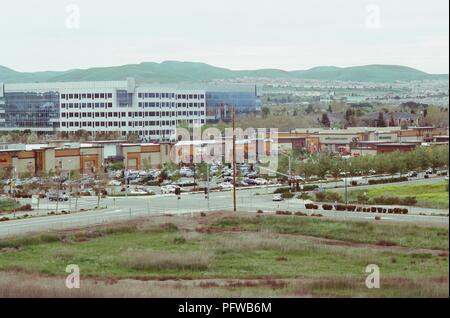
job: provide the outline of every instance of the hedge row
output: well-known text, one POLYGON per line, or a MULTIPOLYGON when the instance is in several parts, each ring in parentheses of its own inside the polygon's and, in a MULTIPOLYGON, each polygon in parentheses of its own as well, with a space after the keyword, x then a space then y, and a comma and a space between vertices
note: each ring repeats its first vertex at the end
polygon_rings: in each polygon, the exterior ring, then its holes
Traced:
POLYGON ((408 178, 406 177, 397 177, 395 178, 375 179, 372 179, 368 181, 369 185, 382 184, 388 183, 392 183, 408 181, 408 178))
MULTIPOLYGON (((354 205, 345 205, 339 204, 334 206, 329 204, 323 204, 322 207, 323 210, 333 210, 333 207, 337 211, 361 212, 379 213, 400 214, 408 214, 408 209, 404 208, 393 208, 371 207, 358 207, 354 205)), ((312 204, 305 204, 305 209, 319 209, 318 205, 312 204)))

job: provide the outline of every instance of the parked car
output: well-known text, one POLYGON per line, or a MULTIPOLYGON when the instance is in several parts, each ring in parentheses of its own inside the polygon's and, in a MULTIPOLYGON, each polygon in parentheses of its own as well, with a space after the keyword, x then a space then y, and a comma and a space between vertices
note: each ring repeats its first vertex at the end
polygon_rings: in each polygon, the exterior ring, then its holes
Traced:
POLYGON ((48 197, 49 201, 61 201, 59 202, 67 201, 69 200, 69 196, 64 192, 60 193, 59 192, 59 196, 58 193, 51 193, 47 194, 47 199, 48 197))
POLYGON ((245 187, 245 186, 249 186, 250 185, 246 182, 244 181, 246 180, 241 180, 239 183, 239 185, 245 187))
POLYGON ((254 171, 250 172, 249 172, 247 176, 249 178, 250 178, 254 179, 258 177, 258 173, 254 171))
POLYGON ((272 201, 283 201, 283 198, 281 194, 274 194, 272 198, 272 201))
POLYGON ((256 178, 255 181, 257 185, 267 185, 268 183, 269 182, 265 179, 261 178, 256 178))
POLYGON ((256 179, 247 178, 243 180, 249 185, 255 185, 257 184, 255 180, 256 179))
POLYGON ((111 186, 121 186, 121 182, 117 180, 112 180, 108 182, 108 185, 111 186))
POLYGON ((415 171, 411 171, 408 173, 408 177, 412 178, 413 177, 417 177, 418 175, 419 174, 415 171))
POLYGON ((219 186, 222 190, 226 190, 233 189, 233 184, 232 184, 228 182, 224 182, 220 184, 219 185, 219 186))
POLYGON ((171 184, 164 186, 161 187, 161 192, 162 194, 166 194, 175 193, 175 189, 177 188, 181 188, 180 189, 182 188, 177 185, 171 184))

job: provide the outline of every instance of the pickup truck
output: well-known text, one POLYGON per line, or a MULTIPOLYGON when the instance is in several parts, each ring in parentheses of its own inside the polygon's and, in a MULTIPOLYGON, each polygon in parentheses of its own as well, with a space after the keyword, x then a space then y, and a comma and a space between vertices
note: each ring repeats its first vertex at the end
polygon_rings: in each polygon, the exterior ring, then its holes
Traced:
POLYGON ((67 201, 69 200, 69 196, 64 192, 60 193, 59 192, 59 196, 57 193, 49 193, 47 196, 47 197, 49 200, 50 201, 58 201, 62 202, 63 201, 67 201))

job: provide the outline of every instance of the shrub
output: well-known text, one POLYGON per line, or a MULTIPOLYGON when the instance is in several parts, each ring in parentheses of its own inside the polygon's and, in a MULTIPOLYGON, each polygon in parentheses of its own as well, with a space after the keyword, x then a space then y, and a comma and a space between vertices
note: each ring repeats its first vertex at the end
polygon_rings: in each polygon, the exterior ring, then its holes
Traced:
POLYGON ((282 197, 285 199, 290 199, 294 197, 294 195, 290 192, 284 192, 283 194, 282 192, 282 197))
POLYGON ((352 212, 354 212, 356 210, 356 206, 352 205, 348 205, 347 207, 347 211, 352 212))
POLYGON ((377 179, 373 179, 369 180, 369 185, 382 184, 388 183, 392 183, 408 181, 408 178, 406 177, 399 177, 395 178, 391 178, 377 179))
POLYGON ((279 188, 275 189, 273 193, 276 194, 283 194, 287 192, 290 192, 290 189, 285 187, 281 188, 279 188))
POLYGON ((332 210, 333 208, 333 206, 328 204, 323 204, 322 207, 323 210, 332 210))
POLYGON ((276 211, 276 214, 279 215, 292 215, 292 212, 288 211, 276 211))
POLYGON ((344 211, 346 210, 346 206, 345 205, 337 204, 339 205, 335 205, 336 212, 337 211, 344 211))
POLYGON ((318 185, 304 185, 303 190, 304 191, 310 191, 314 190, 318 188, 318 185))
POLYGON ((402 198, 394 197, 389 197, 379 196, 381 197, 376 197, 371 200, 374 204, 391 205, 405 205, 410 206, 414 205, 418 202, 417 201, 415 197, 406 197, 402 198))
POLYGON ((326 194, 323 192, 319 192, 315 194, 316 201, 322 202, 326 201, 326 194))
POLYGON ((257 211, 258 214, 262 214, 263 212, 264 211, 260 209, 258 210, 257 211))
POLYGON ((316 196, 316 201, 325 202, 341 202, 343 201, 342 197, 339 193, 335 192, 320 192, 315 194, 316 196))
POLYGON ((182 244, 186 243, 186 238, 182 237, 183 236, 178 236, 174 238, 173 241, 174 244, 182 244))
POLYGON ((299 216, 307 216, 307 214, 299 211, 300 212, 295 212, 294 215, 299 216))
POLYGON ((311 199, 310 195, 308 193, 304 192, 297 196, 297 198, 303 200, 307 200, 311 199))
POLYGON ((370 212, 375 213, 377 212, 377 208, 375 207, 371 207, 370 210, 370 212))

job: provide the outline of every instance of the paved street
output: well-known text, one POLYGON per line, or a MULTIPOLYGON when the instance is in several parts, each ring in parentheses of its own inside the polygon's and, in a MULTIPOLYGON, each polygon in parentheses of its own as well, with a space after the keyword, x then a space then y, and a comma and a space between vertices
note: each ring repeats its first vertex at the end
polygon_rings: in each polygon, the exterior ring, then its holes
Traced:
MULTIPOLYGON (((101 209, 92 211, 86 211, 63 215, 39 217, 4 222, 0 222, 0 237, 34 231, 53 229, 60 229, 86 225, 97 224, 145 216, 159 215, 164 213, 189 215, 196 212, 209 211, 231 211, 233 206, 232 190, 221 192, 212 192, 208 201, 203 193, 189 194, 182 194, 180 200, 173 194, 160 195, 141 197, 126 197, 101 199, 100 204, 101 209)), ((274 212, 278 210, 301 211, 309 213, 319 213, 327 217, 338 219, 349 219, 370 220, 379 214, 372 213, 343 212, 316 210, 305 210, 304 204, 302 200, 295 199, 278 202, 272 202, 273 187, 252 189, 244 189, 237 191, 237 211, 242 213, 251 212, 256 212, 259 208, 265 212, 274 212)), ((413 208, 410 215, 402 215, 380 214, 383 219, 402 222, 448 224, 448 217, 432 216, 431 213, 448 213, 448 210, 438 210, 418 208, 413 208), (417 215, 422 212, 428 215, 417 215)), ((77 209, 91 209, 97 205, 97 197, 86 197, 78 199, 77 209)), ((401 184, 413 184, 417 183, 426 184, 441 182, 442 178, 416 180, 401 184)), ((59 211, 74 210, 75 205, 74 198, 71 202, 59 203, 59 211)), ((52 210, 56 209, 56 204, 43 201, 40 205, 43 213, 47 214, 47 209, 52 210)), ((381 185, 357 187, 377 187, 381 185)))

